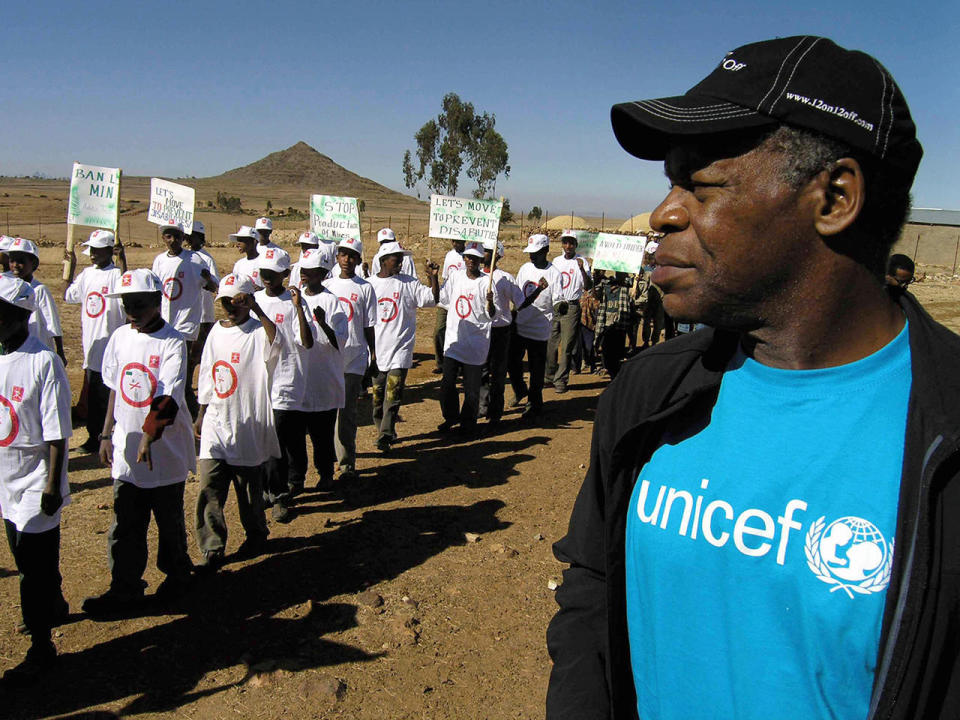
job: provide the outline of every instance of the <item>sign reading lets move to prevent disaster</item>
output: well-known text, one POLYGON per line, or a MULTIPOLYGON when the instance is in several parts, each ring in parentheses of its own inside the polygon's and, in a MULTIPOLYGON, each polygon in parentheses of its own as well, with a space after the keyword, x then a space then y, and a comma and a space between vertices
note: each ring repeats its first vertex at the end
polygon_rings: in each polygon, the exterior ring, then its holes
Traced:
POLYGON ((151 178, 150 202, 147 220, 155 224, 166 225, 170 219, 183 224, 185 234, 191 234, 194 220, 195 194, 195 189, 157 178, 151 178))
POLYGON ((429 235, 435 238, 494 243, 497 241, 502 205, 502 201, 466 199, 439 195, 431 195, 429 235))
POLYGON ((321 195, 312 195, 310 202, 310 230, 323 239, 361 237, 357 198, 321 195))
POLYGON ((596 243, 594 248, 593 261, 593 268, 630 273, 635 273, 642 267, 647 238, 640 236, 619 235, 604 233, 596 233, 596 243))
POLYGON ((70 197, 68 208, 67 223, 116 230, 117 226, 120 179, 121 172, 119 168, 110 168, 74 163, 71 179, 70 197))

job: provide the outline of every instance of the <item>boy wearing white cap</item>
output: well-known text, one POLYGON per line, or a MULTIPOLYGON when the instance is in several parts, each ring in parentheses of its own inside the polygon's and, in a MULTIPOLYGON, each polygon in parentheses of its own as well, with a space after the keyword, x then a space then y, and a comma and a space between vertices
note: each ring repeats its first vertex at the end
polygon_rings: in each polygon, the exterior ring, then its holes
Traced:
POLYGON ((273 231, 272 220, 266 217, 259 217, 255 222, 254 229, 258 236, 257 252, 261 254, 266 249, 280 249, 280 246, 271 241, 270 237, 273 231))
POLYGON ((86 426, 88 437, 80 448, 87 453, 98 452, 100 443, 98 437, 103 426, 110 390, 104 385, 101 370, 104 350, 111 334, 125 322, 122 304, 117 298, 107 298, 125 270, 125 258, 119 253, 118 258, 124 266, 120 268, 113 264, 115 234, 107 230, 94 230, 84 245, 83 254, 90 256, 93 265, 86 268, 73 280, 77 259, 76 254, 71 250, 65 252, 65 259, 69 260, 68 285, 64 293, 64 301, 69 304, 82 304, 81 319, 83 366, 87 388, 87 407, 86 426))
POLYGON ((520 405, 524 397, 530 396, 523 414, 523 418, 530 419, 539 414, 543 404, 542 393, 547 355, 547 342, 550 336, 554 305, 560 301, 557 294, 562 282, 560 273, 546 258, 549 247, 549 238, 542 234, 530 235, 525 251, 531 258, 518 271, 516 280, 525 297, 535 296, 531 304, 518 312, 515 325, 515 334, 511 337, 509 356, 509 373, 515 396, 514 405, 520 405), (529 389, 524 381, 522 363, 526 353, 530 376, 529 389))
POLYGON ((229 235, 229 239, 234 242, 238 252, 244 255, 233 265, 233 274, 238 275, 245 275, 251 278, 255 285, 259 288, 264 287, 259 277, 259 260, 258 243, 259 235, 252 227, 243 225, 236 232, 229 235))
POLYGON ((13 237, 0 234, 0 272, 6 273, 10 271, 9 263, 8 250, 14 239, 13 237))
MULTIPOLYGON (((462 271, 465 265, 462 257, 466 244, 463 239, 453 239, 451 243, 451 248, 445 256, 441 269, 440 277, 441 289, 446 282, 451 273, 462 271)), ((437 304, 436 322, 433 340, 436 366, 433 371, 435 375, 443 372, 442 366, 444 342, 444 336, 448 309, 442 302, 437 304)))
POLYGON ((464 271, 452 273, 441 290, 439 301, 448 306, 443 355, 443 374, 440 391, 440 404, 444 420, 438 428, 442 433, 458 425, 462 433, 469 436, 475 429, 478 411, 482 371, 490 346, 490 332, 492 321, 497 313, 496 299, 488 277, 480 272, 484 251, 478 242, 466 243, 463 255, 464 271), (462 409, 459 402, 456 382, 461 372, 463 377, 464 397, 462 409))
POLYGON ((592 286, 589 263, 586 258, 576 252, 578 241, 575 231, 564 230, 560 238, 563 252, 554 258, 552 264, 560 272, 561 281, 557 295, 558 303, 554 310, 548 345, 547 356, 546 380, 553 383, 557 393, 566 393, 570 372, 580 347, 580 301, 584 291, 592 286))
POLYGON ((251 557, 261 551, 268 535, 264 509, 264 464, 280 455, 270 398, 271 375, 280 355, 280 336, 269 314, 259 307, 254 298, 255 285, 248 276, 229 274, 220 283, 217 297, 227 317, 212 327, 203 349, 198 387, 199 413, 194 425, 195 436, 200 440, 198 467, 199 490, 196 509, 196 536, 201 555, 200 567, 214 572, 223 562, 228 532, 223 510, 231 481, 235 489, 240 519, 246 537, 238 552, 251 557))
POLYGON ((7 275, 0 275, 0 503, 7 539, 20 576, 20 605, 24 625, 31 635, 31 646, 23 662, 3 675, 4 684, 34 681, 55 661, 56 650, 50 638, 51 628, 67 615, 68 609, 61 590, 62 579, 59 571, 60 521, 61 507, 69 502, 69 487, 67 481, 67 439, 71 436, 70 389, 63 365, 28 329, 29 318, 34 309, 36 295, 26 281, 7 275))
MULTIPOLYGON (((205 264, 214 282, 219 283, 220 279, 215 260, 205 248, 205 225, 200 221, 194 220, 191 233, 186 239, 191 251, 205 264)), ((191 360, 195 366, 202 351, 204 342, 215 319, 214 292, 203 292, 202 297, 199 333, 193 348, 191 360)))
POLYGON ((7 253, 10 269, 13 275, 29 283, 35 293, 35 309, 29 320, 30 332, 49 348, 56 351, 66 367, 67 363, 62 344, 62 333, 59 314, 52 294, 46 286, 35 279, 34 275, 39 265, 39 253, 35 244, 28 239, 17 237, 12 240, 7 253))
MULTIPOLYGON (((400 272, 418 279, 416 267, 411 251, 403 256, 400 272)), ((382 228, 378 233, 377 239, 381 250, 388 243, 392 243, 400 245, 396 238, 395 232, 390 228, 382 228)), ((370 271, 370 276, 377 275, 380 271, 381 267, 380 262, 380 253, 379 249, 372 261, 370 271)))
POLYGON ((323 285, 337 296, 348 320, 348 336, 342 348, 344 370, 345 398, 343 407, 337 413, 335 436, 335 448, 340 471, 339 481, 349 481, 356 478, 356 452, 357 406, 364 375, 368 367, 376 365, 375 327, 377 319, 377 299, 372 285, 356 275, 356 269, 362 260, 362 241, 357 238, 344 238, 339 243, 336 257, 337 265, 334 276, 324 281, 323 285))
POLYGON ((333 472, 336 455, 334 438, 338 411, 345 406, 344 356, 343 350, 349 336, 347 315, 336 295, 324 287, 324 281, 333 264, 330 254, 322 247, 304 254, 302 261, 303 290, 302 297, 314 340, 307 353, 306 364, 309 370, 304 391, 306 406, 298 440, 296 463, 303 469, 298 474, 302 478, 306 470, 306 453, 303 430, 309 432, 313 448, 313 461, 320 477, 318 488, 330 489, 333 482, 333 472))
POLYGON ((105 594, 85 599, 82 609, 93 617, 119 616, 133 611, 142 601, 145 584, 141 578, 147 563, 147 534, 151 513, 156 521, 158 533, 157 567, 167 576, 155 592, 158 599, 175 600, 188 585, 192 567, 187 550, 183 501, 186 474, 196 469, 196 456, 190 418, 185 399, 187 348, 183 336, 161 316, 162 286, 159 278, 147 268, 124 272, 111 297, 120 297, 129 323, 114 331, 103 354, 103 381, 111 390, 101 439, 100 460, 112 466, 114 521, 108 536, 111 583, 105 594))
POLYGON ((430 285, 424 285, 412 276, 401 273, 402 260, 412 254, 395 242, 385 242, 379 249, 380 272, 368 278, 378 298, 378 320, 375 328, 378 372, 374 381, 373 396, 373 421, 378 430, 377 448, 383 452, 389 451, 390 444, 397 440, 395 426, 407 373, 412 366, 416 324, 416 308, 421 307, 434 307, 440 295, 438 280, 439 266, 428 261, 426 266, 430 285))
MULTIPOLYGON (((310 249, 315 249, 321 244, 321 240, 314 232, 307 231, 300 234, 297 242, 300 248, 302 258, 303 252, 310 249)), ((291 265, 288 286, 299 288, 301 285, 300 268, 300 258, 299 260, 291 265)))

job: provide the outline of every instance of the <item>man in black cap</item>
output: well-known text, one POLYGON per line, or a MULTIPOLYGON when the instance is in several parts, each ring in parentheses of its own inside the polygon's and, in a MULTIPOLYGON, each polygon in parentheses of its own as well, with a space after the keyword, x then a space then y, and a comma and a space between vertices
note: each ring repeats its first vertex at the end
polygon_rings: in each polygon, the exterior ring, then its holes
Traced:
POLYGON ((597 408, 589 471, 573 511, 568 535, 554 546, 557 558, 570 564, 556 598, 560 607, 547 633, 554 666, 547 697, 547 718, 960 718, 960 524, 953 521, 960 506, 960 339, 928 317, 909 292, 890 293, 884 283, 885 261, 908 213, 909 192, 922 152, 904 97, 886 69, 868 55, 843 49, 827 39, 807 36, 758 42, 729 52, 707 78, 681 97, 617 104, 612 111, 613 130, 622 147, 640 159, 663 160, 672 188, 650 217, 653 229, 662 233, 652 280, 662 289, 664 308, 675 319, 711 326, 650 350, 626 363, 597 408))

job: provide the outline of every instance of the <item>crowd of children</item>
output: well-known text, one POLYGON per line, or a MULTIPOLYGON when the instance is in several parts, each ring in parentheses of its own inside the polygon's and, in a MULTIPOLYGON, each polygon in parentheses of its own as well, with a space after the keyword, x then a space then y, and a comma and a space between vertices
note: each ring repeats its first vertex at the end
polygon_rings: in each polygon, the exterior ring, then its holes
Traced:
MULTIPOLYGON (((548 236, 531 235, 524 250, 530 257, 515 276, 496 266, 504 247, 453 241, 441 267, 428 261, 419 280, 413 258, 388 227, 378 233, 379 248, 368 268, 360 238, 325 239, 307 231, 300 236, 298 262, 272 240, 269 217, 229 235, 241 256, 224 278, 205 249, 204 226, 197 221, 189 234, 174 220, 160 228, 165 248, 148 268, 127 269, 125 255, 112 232, 96 229, 83 245, 92 263, 76 276, 77 255, 67 251, 68 279, 64 302, 80 304, 87 438, 79 448, 111 466, 114 517, 108 536, 109 587, 83 602, 83 611, 97 619, 134 615, 145 600, 148 528, 152 514, 158 529, 157 566, 165 577, 152 597, 164 602, 180 599, 198 573, 214 574, 224 561, 228 530, 223 510, 232 484, 244 535, 238 554, 250 558, 262 552, 268 535, 267 508, 276 522, 289 522, 308 471, 306 436, 310 437, 320 490, 356 481, 358 406, 366 377, 372 381, 376 447, 386 454, 395 442, 406 376, 413 363, 418 308, 439 307, 435 338, 442 418, 437 431, 474 437, 483 418, 491 428, 501 421, 508 372, 518 406, 527 401, 522 417, 530 420, 542 411, 545 372, 561 393, 584 348, 609 348, 623 328, 637 293, 617 281, 594 284, 587 261, 576 254, 576 236, 564 232, 563 253, 550 263, 548 236), (184 504, 185 482, 194 471, 200 483, 193 524, 200 561, 194 566, 189 554, 184 504), (590 343, 580 343, 581 325, 590 330, 590 343), (524 378, 523 355, 528 359, 529 385, 524 378)), ((22 238, 1 238, 0 247, 0 469, 0 502, 9 544, 21 576, 22 629, 33 641, 25 660, 3 676, 9 682, 31 681, 56 659, 50 630, 69 614, 58 573, 60 509, 69 502, 66 443, 71 435, 71 400, 59 317, 49 289, 34 278, 40 259, 35 243, 22 238)))

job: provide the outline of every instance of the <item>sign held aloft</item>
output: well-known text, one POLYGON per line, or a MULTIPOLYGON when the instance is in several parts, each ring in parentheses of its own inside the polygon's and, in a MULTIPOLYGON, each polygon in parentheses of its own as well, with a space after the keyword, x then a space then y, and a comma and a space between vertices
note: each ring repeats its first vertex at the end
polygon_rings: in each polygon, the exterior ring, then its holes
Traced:
POLYGON ((150 199, 147 221, 164 226, 171 219, 183 224, 186 235, 191 235, 194 221, 195 189, 157 178, 151 178, 150 199))
POLYGON ((429 235, 436 238, 496 244, 503 201, 467 199, 431 194, 429 235))
MULTIPOLYGON (((640 270, 643 264, 645 249, 649 240, 643 236, 620 235, 605 233, 589 233, 596 236, 593 251, 593 268, 617 272, 636 273, 640 270)), ((578 252, 581 246, 578 239, 578 252)))
POLYGON ((89 226, 117 231, 120 182, 121 170, 117 168, 110 168, 83 164, 74 162, 73 168, 67 218, 67 224, 89 226))
POLYGON ((310 230, 321 238, 325 239, 361 237, 358 203, 356 198, 324 195, 312 195, 310 199, 310 230))

